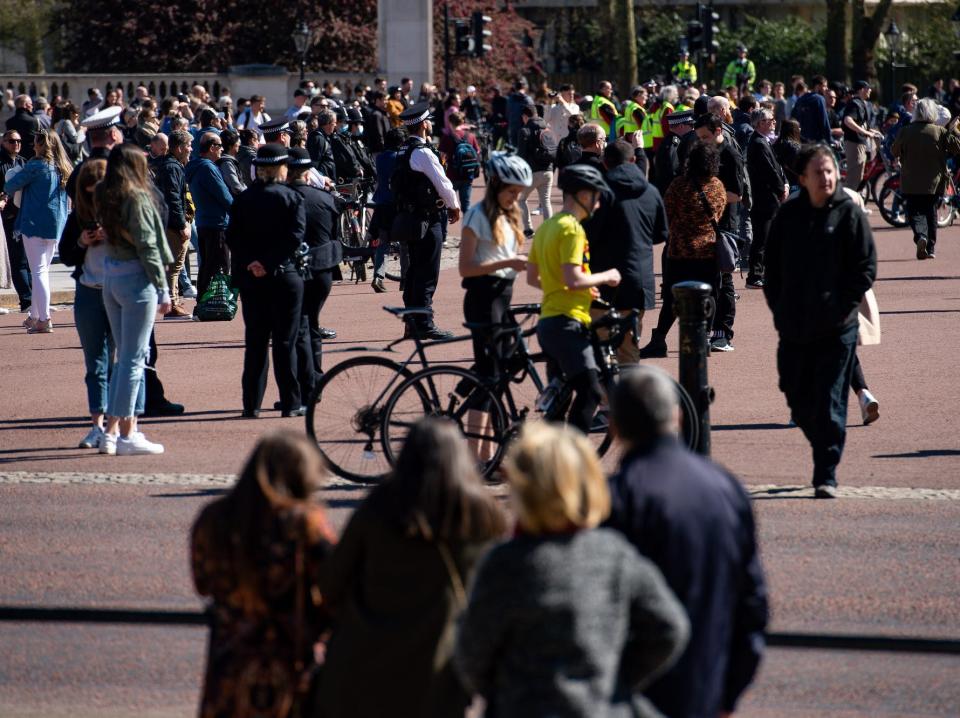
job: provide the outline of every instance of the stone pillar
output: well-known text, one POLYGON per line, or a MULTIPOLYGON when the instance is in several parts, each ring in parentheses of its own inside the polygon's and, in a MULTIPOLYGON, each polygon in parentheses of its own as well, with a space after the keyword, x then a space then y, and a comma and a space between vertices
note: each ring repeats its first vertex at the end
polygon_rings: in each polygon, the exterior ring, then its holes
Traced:
POLYGON ((414 84, 413 95, 418 94, 420 85, 425 82, 433 83, 433 0, 378 0, 378 40, 379 74, 385 77, 390 85, 399 84, 401 77, 410 77, 414 84))

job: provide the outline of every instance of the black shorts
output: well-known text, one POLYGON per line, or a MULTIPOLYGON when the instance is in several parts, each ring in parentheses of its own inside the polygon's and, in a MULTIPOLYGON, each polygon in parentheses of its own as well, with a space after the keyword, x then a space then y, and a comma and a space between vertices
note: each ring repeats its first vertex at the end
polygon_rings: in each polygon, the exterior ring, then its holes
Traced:
POLYGON ((541 318, 537 325, 537 336, 541 347, 547 356, 563 374, 566 380, 570 380, 586 370, 598 370, 597 364, 588 329, 583 323, 565 316, 541 318))

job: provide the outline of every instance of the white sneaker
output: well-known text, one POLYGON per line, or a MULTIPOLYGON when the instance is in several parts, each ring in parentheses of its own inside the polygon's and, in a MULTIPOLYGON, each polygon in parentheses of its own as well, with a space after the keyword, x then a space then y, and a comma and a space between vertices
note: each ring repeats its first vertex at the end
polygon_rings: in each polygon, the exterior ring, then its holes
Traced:
POLYGON ((868 425, 879 419, 879 404, 875 397, 867 389, 863 389, 858 395, 862 418, 864 425, 868 425))
POLYGON ((132 432, 128 437, 120 437, 116 443, 116 451, 117 455, 152 455, 165 453, 163 445, 151 442, 140 432, 132 432))
POLYGON ((192 284, 190 287, 180 293, 180 296, 184 298, 197 298, 197 290, 192 284))
POLYGON ((100 437, 103 436, 103 432, 101 428, 95 425, 82 440, 79 444, 79 448, 90 449, 99 448, 100 444, 100 437))
POLYGON ((99 453, 107 455, 115 455, 117 452, 117 444, 118 436, 114 434, 102 433, 100 437, 99 446, 99 453))

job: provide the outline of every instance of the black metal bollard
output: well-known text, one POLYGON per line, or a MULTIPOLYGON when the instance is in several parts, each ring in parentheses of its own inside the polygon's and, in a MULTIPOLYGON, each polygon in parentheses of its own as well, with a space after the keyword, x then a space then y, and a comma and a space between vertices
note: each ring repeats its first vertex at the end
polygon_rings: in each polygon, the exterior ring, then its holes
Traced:
POLYGON ((713 398, 713 392, 708 383, 707 360, 709 352, 709 335, 708 320, 712 317, 715 307, 711 285, 695 281, 684 281, 673 285, 674 306, 677 313, 680 333, 679 354, 679 371, 680 383, 690 396, 696 408, 699 433, 696 451, 704 456, 710 456, 710 425, 709 408, 713 398))

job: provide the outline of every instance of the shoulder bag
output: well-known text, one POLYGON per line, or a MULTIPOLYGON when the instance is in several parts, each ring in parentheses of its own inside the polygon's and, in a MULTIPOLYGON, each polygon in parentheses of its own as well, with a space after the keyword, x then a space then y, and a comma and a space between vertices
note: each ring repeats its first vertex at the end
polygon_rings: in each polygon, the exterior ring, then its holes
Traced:
POLYGON ((699 197, 716 234, 716 255, 717 267, 721 273, 731 273, 735 271, 740 257, 738 246, 738 236, 734 233, 720 229, 717 222, 713 217, 712 209, 706 196, 702 189, 698 189, 699 197))

